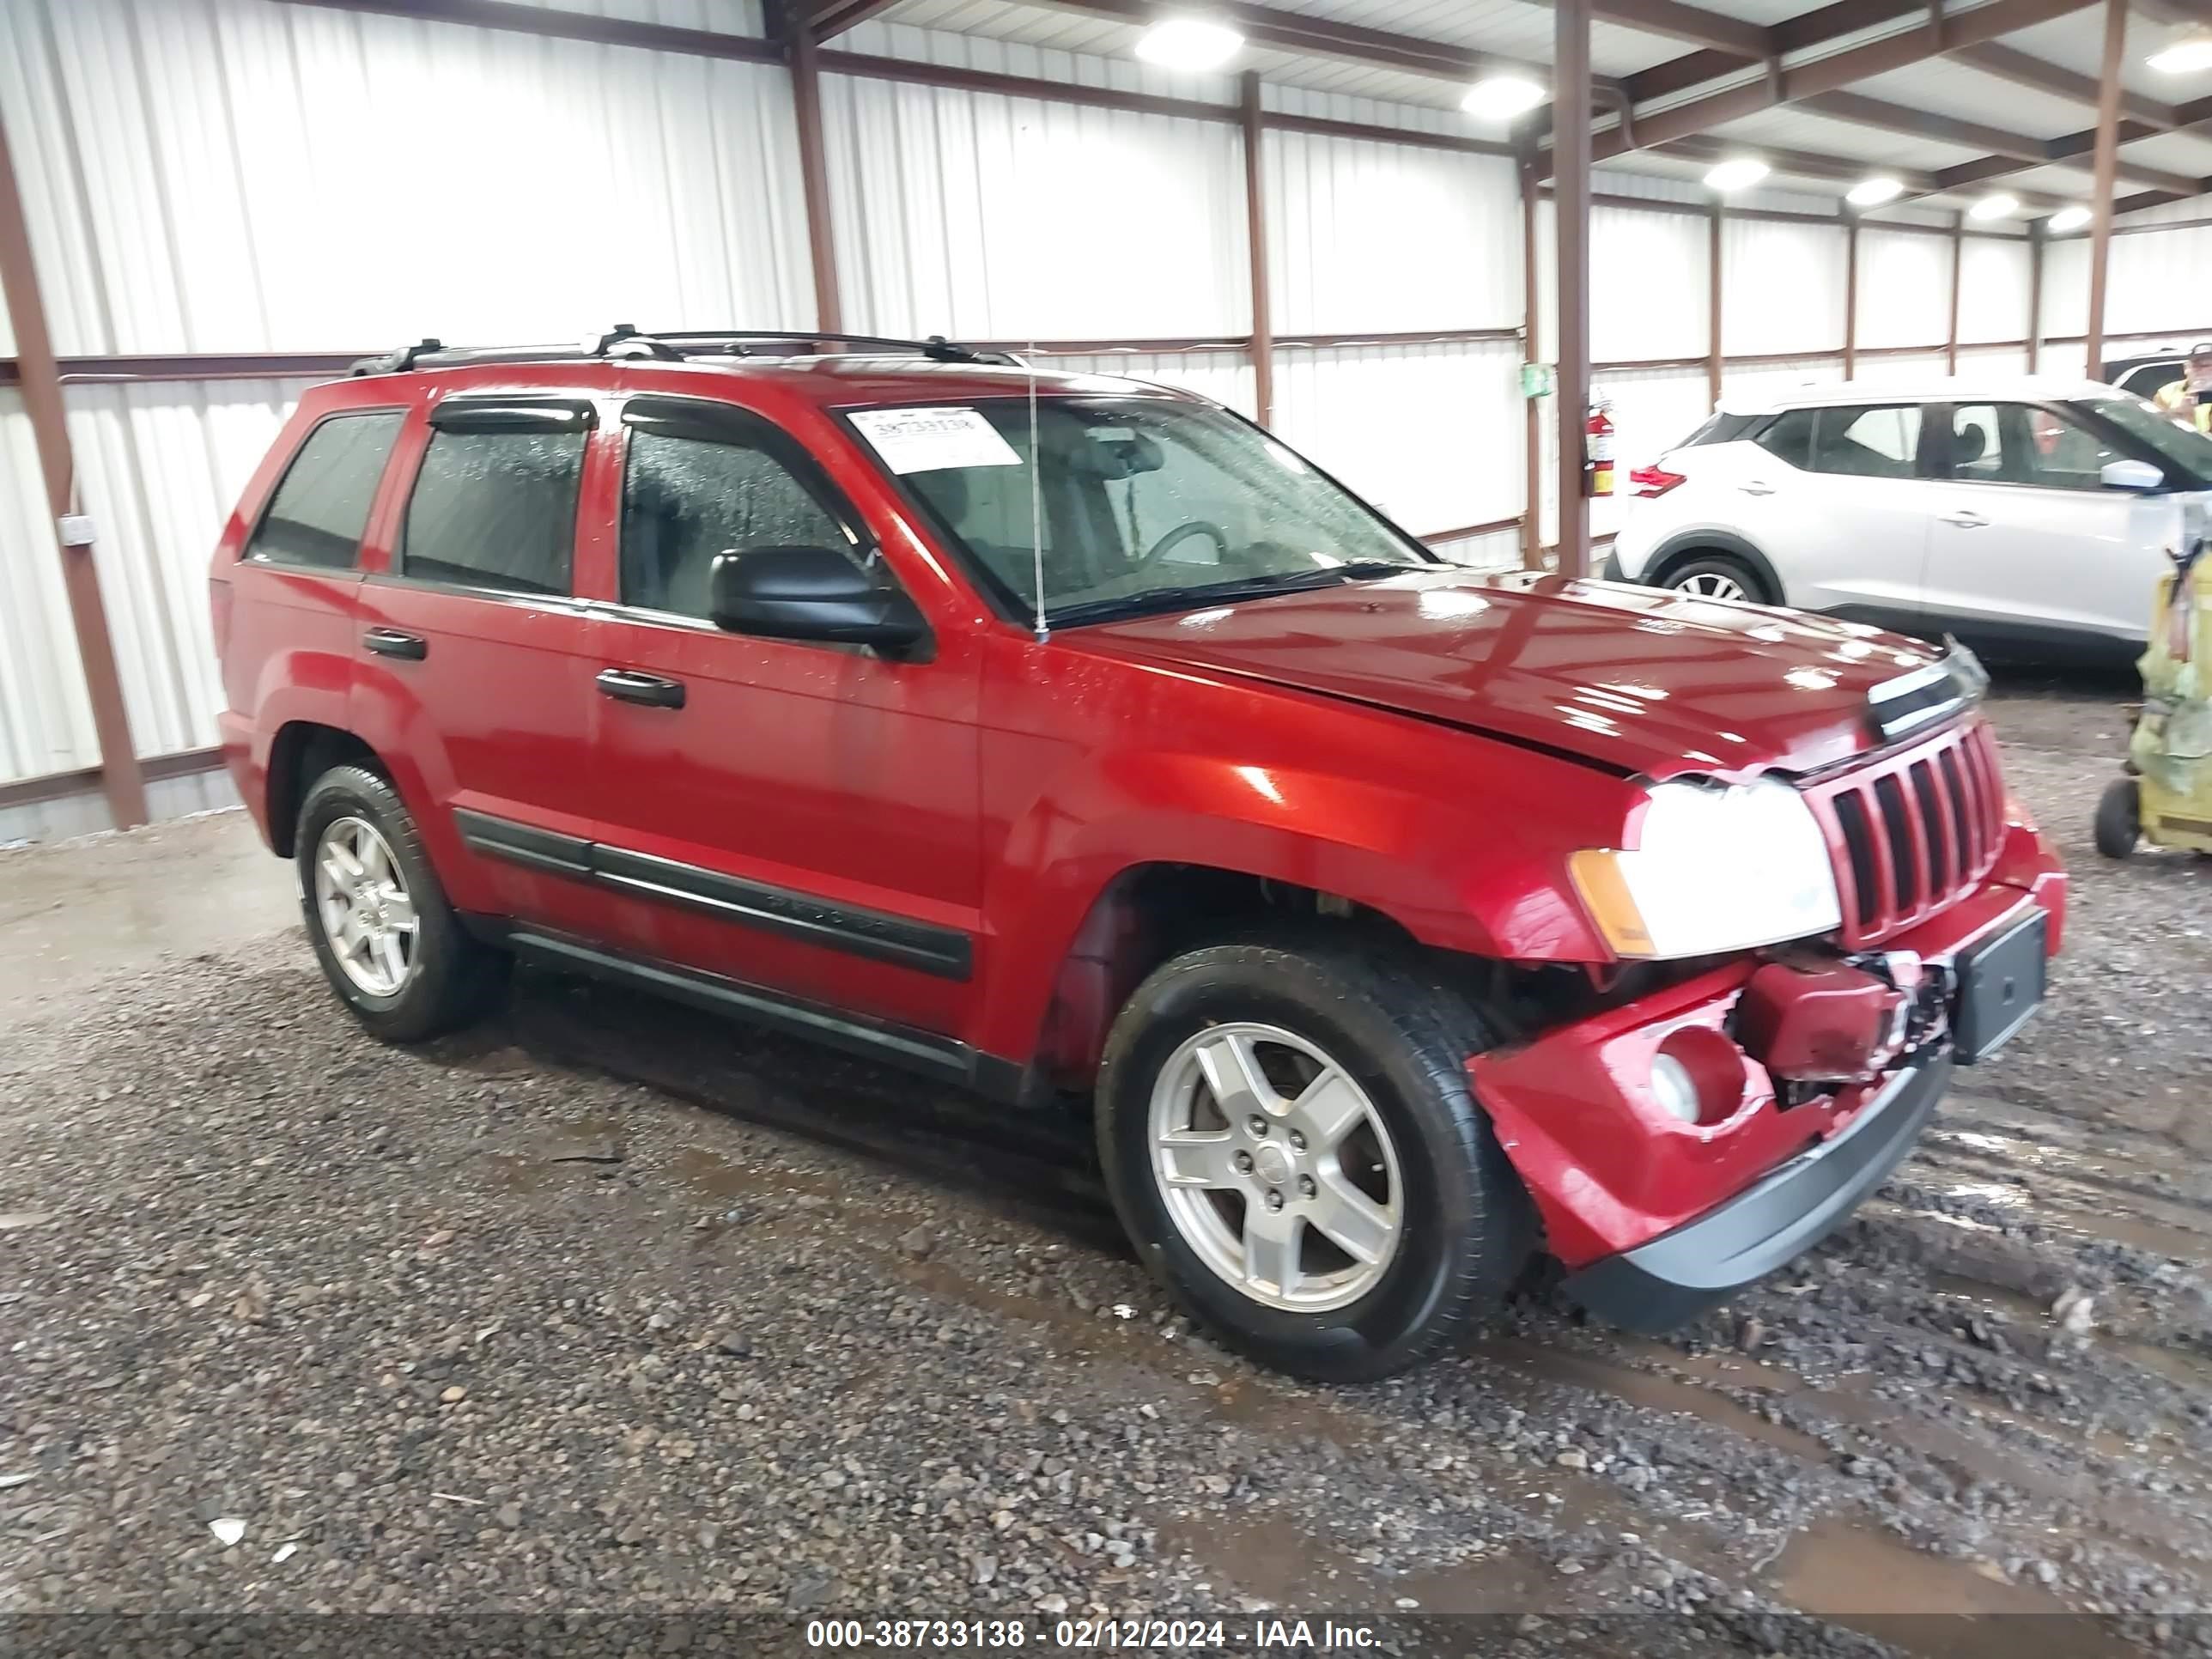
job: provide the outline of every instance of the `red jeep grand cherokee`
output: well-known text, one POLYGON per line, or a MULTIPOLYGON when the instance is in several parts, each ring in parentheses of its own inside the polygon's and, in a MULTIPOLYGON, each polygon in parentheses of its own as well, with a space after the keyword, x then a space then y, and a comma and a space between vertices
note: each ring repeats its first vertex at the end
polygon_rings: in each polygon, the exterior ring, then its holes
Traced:
POLYGON ((2036 1004, 2063 918, 2065 875, 2003 787, 1970 657, 1775 610, 1531 574, 1483 578, 1449 566, 1251 423, 1189 394, 1121 380, 1029 373, 954 347, 618 331, 580 350, 398 353, 309 393, 246 490, 212 566, 230 765, 273 850, 296 861, 309 937, 334 989, 378 1035, 422 1040, 484 1010, 514 958, 629 982, 1026 1104, 1087 1094, 1110 1194, 1145 1261, 1194 1313, 1263 1362, 1321 1379, 1374 1378, 1433 1355, 1546 1255, 1583 1304, 1632 1328, 1664 1328, 1783 1264, 1830 1231, 1908 1152, 1950 1077, 2008 1037, 2036 1004))

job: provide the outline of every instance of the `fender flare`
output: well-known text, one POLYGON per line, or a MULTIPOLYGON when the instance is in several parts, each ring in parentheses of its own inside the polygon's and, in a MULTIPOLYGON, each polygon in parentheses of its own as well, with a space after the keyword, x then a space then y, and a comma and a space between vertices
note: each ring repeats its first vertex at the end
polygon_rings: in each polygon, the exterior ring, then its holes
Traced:
POLYGON ((1768 597, 1761 602, 1776 605, 1788 605, 1785 587, 1771 563, 1755 545, 1733 532, 1715 528, 1678 532, 1655 549, 1647 564, 1644 583, 1650 586, 1663 586, 1668 570, 1692 553, 1711 551, 1727 555, 1746 564, 1763 586, 1768 597))

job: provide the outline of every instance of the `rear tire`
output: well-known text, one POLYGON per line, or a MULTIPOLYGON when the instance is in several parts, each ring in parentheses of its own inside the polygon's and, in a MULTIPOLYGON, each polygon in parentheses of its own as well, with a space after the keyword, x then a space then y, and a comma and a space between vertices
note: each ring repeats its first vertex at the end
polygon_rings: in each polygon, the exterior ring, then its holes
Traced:
POLYGON ((1778 598, 1766 591, 1766 584, 1745 561, 1729 554, 1699 554, 1672 568, 1664 579, 1663 586, 1696 597, 1735 600, 1748 603, 1775 603, 1778 598))
POLYGON ((1169 962, 1139 986, 1109 1033, 1097 1086, 1097 1139, 1106 1182, 1121 1220, 1146 1265, 1192 1316, 1258 1363, 1314 1381, 1362 1382, 1398 1373, 1437 1354, 1499 1307, 1534 1250, 1533 1207, 1471 1092, 1465 1060, 1494 1040, 1477 1014, 1408 952, 1366 941, 1291 935, 1195 950, 1169 962))
POLYGON ((2140 836, 2140 811, 2139 784, 2136 779, 2123 777, 2110 783, 2101 795, 2094 817, 2094 832, 2096 850, 2111 860, 2124 860, 2130 856, 2140 836))
POLYGON ((301 805, 295 849, 307 933, 328 981, 364 1026, 386 1041, 412 1044, 475 1022, 500 1000, 507 983, 510 958, 469 934, 448 901, 423 848, 416 823, 389 781, 361 765, 331 767, 309 787, 301 805))

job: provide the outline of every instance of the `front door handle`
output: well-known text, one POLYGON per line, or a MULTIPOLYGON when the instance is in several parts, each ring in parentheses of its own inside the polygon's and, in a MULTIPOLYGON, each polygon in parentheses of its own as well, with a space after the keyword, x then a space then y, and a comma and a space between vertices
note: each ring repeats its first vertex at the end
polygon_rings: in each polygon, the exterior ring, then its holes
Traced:
POLYGON ((419 635, 392 629, 376 627, 367 630, 363 636, 363 643, 368 650, 378 654, 401 659, 419 661, 427 658, 428 645, 427 640, 419 635))
POLYGON ((1740 483, 1739 488, 1741 493, 1754 495, 1767 495, 1775 493, 1774 487, 1762 481, 1753 479, 1740 483))
POLYGON ((685 702, 685 689, 683 682, 610 666, 597 674, 596 684, 603 694, 617 700, 652 707, 682 708, 685 702))
POLYGON ((1960 528, 1984 527, 1989 522, 1987 519, 1968 509, 1961 509, 1939 515, 1939 521, 1960 528))

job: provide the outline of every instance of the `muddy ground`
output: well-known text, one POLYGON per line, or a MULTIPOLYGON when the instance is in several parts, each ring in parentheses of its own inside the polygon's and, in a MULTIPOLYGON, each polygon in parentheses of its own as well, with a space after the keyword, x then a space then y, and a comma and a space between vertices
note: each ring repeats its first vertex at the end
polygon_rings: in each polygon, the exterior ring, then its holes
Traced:
MULTIPOLYGON (((283 866, 253 856, 238 815, 0 859, 0 1614, 585 1612, 638 1619, 563 1629, 574 1650, 805 1651, 805 1620, 828 1614, 1023 1618, 1036 1646, 1063 1615, 1218 1616, 1231 1650, 1252 1649, 1266 1617, 1335 1613, 1410 1652, 1915 1651, 2036 1656, 2202 1650, 2212 1532, 2212 1121, 2202 1088, 2212 1037, 2212 863, 2168 853, 2107 865, 2089 847, 2089 817, 2127 732, 2126 688, 2008 680, 1992 702, 2013 787, 2056 836, 2076 878, 2075 913, 2044 1015, 2009 1051, 1963 1080, 1919 1152, 1853 1224, 1775 1281, 1667 1341, 1626 1340, 1553 1304, 1523 1307, 1471 1352, 1381 1387, 1324 1390, 1259 1372, 1194 1339, 1119 1243, 1078 1138, 863 1066, 602 989, 532 978, 494 1028, 416 1054, 378 1047, 337 1015, 286 908, 283 866)), ((57 1651, 112 1650, 121 1632, 196 1638, 206 1626, 21 1619, 8 1628, 57 1651)), ((465 1645, 392 1620, 322 1630, 405 1632, 416 1651, 465 1645)))

